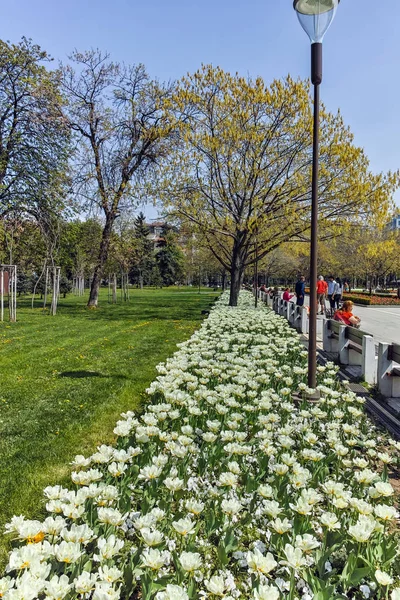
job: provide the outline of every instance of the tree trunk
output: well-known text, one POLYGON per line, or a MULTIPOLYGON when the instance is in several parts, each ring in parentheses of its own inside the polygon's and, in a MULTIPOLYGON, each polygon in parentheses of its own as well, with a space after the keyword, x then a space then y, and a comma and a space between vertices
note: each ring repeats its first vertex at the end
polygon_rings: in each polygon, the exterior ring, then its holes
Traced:
POLYGON ((222 272, 222 278, 221 283, 222 287, 222 291, 225 291, 226 287, 226 272, 224 269, 222 272))
POLYGON ((229 306, 237 307, 240 289, 242 284, 244 271, 243 270, 243 264, 240 258, 239 252, 234 249, 234 253, 231 268, 231 276, 230 293, 229 306))
POLYGON ((95 267, 89 296, 88 307, 93 308, 97 307, 98 303, 98 297, 104 266, 107 260, 113 224, 115 220, 115 214, 108 214, 106 218, 106 222, 103 230, 98 259, 95 267))

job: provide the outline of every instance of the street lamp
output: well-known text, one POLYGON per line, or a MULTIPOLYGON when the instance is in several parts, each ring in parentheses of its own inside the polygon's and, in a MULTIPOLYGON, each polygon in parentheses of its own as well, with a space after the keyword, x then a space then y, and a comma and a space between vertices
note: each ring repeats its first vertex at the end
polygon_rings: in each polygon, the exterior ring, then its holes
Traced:
POLYGON ((308 371, 308 387, 316 389, 316 354, 317 294, 316 290, 317 282, 318 223, 318 171, 319 149, 319 86, 322 81, 322 41, 335 15, 340 0, 294 0, 293 5, 301 25, 311 40, 311 78, 314 88, 314 111, 313 144, 312 187, 311 220, 310 276, 310 303, 308 371))

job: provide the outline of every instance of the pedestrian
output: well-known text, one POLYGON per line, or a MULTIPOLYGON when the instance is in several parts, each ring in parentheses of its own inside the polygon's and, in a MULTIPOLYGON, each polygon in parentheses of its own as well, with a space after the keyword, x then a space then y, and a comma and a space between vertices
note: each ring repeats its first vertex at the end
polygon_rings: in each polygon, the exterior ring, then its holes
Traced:
POLYGON ((339 309, 343 294, 343 286, 340 278, 338 276, 336 279, 334 291, 334 306, 338 309, 339 309))
POLYGON ((286 288, 283 293, 283 297, 282 295, 283 300, 288 302, 293 298, 293 294, 290 294, 290 288, 286 288))
POLYGON ((343 291, 344 293, 348 293, 350 290, 349 282, 346 279, 343 283, 343 291))
POLYGON ((335 310, 334 294, 335 292, 335 285, 336 283, 334 278, 331 274, 328 278, 328 289, 327 293, 331 311, 332 315, 331 315, 332 317, 335 310))
POLYGON ((272 297, 279 297, 280 291, 279 293, 279 288, 276 286, 275 286, 272 291, 272 297))
POLYGON ((324 315, 326 311, 326 295, 328 291, 328 285, 325 281, 322 275, 320 275, 317 282, 317 314, 319 306, 321 310, 320 315, 324 315))
POLYGON ((302 306, 304 305, 305 293, 305 278, 304 276, 300 276, 296 284, 295 289, 295 293, 297 298, 296 302, 297 306, 302 306))
POLYGON ((354 327, 359 328, 361 322, 360 318, 352 314, 353 306, 353 302, 349 301, 345 301, 342 308, 336 311, 334 316, 334 320, 338 321, 345 325, 354 327))

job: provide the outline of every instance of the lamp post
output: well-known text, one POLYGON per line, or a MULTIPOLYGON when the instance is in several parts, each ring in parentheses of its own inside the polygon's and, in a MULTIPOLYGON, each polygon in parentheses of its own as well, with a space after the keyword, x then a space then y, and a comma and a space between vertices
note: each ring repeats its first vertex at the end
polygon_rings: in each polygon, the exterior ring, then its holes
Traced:
POLYGON ((314 87, 314 109, 313 142, 312 185, 311 220, 310 274, 310 309, 308 363, 308 387, 316 389, 316 356, 317 294, 316 289, 317 281, 318 231, 318 184, 319 140, 319 87, 322 81, 322 41, 335 15, 340 0, 294 0, 293 5, 301 25, 311 40, 311 80, 314 87))

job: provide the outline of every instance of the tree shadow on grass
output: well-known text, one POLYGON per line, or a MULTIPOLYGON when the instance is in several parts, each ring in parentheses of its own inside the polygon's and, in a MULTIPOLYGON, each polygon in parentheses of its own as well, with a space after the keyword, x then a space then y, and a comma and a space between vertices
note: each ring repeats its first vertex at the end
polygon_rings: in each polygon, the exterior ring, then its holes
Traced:
POLYGON ((125 379, 125 380, 129 378, 125 375, 103 374, 98 372, 92 371, 79 370, 77 371, 67 371, 60 373, 60 377, 72 378, 76 379, 83 378, 104 378, 125 379))

